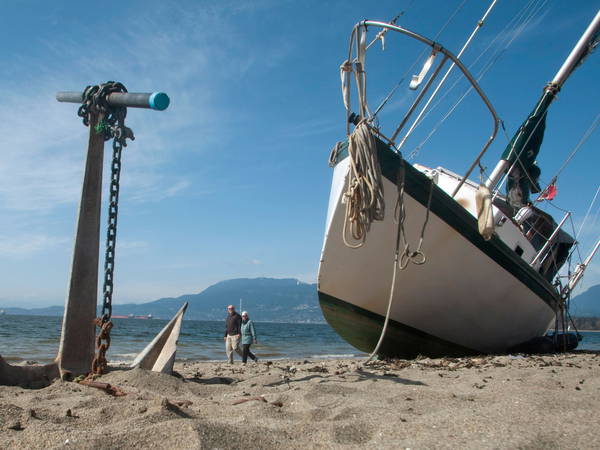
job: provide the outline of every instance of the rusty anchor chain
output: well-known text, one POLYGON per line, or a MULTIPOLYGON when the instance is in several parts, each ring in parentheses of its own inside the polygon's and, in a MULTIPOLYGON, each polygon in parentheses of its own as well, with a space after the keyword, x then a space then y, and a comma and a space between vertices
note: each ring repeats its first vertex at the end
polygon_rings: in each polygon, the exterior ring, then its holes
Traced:
POLYGON ((122 83, 110 81, 99 85, 87 86, 82 95, 83 102, 78 110, 78 116, 82 118, 84 125, 89 127, 91 114, 97 114, 101 118, 94 130, 99 134, 103 134, 105 140, 113 139, 112 147, 113 151, 111 166, 111 175, 109 191, 108 223, 105 254, 102 315, 94 321, 100 329, 96 338, 96 352, 91 369, 93 374, 100 375, 106 371, 107 365, 106 354, 110 346, 110 332, 113 326, 111 321, 112 309, 113 279, 116 245, 119 194, 122 150, 127 144, 126 139, 135 140, 132 130, 124 125, 127 112, 127 107, 110 105, 106 98, 113 93, 127 93, 127 89, 122 83))

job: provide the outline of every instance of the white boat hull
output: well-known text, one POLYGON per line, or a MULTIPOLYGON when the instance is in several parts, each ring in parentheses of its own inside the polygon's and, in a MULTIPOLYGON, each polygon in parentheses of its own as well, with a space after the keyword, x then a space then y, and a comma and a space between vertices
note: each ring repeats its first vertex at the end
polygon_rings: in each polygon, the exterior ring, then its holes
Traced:
MULTIPOLYGON (((410 264, 398 273, 391 308, 391 327, 382 350, 383 355, 407 357, 423 354, 438 356, 449 354, 502 352, 545 333, 555 317, 556 306, 552 287, 497 237, 486 243, 476 232, 476 220, 436 185, 422 249, 427 259, 424 265, 410 264)), ((389 168, 387 177, 383 177, 386 213, 383 221, 373 223, 363 246, 357 249, 349 248, 342 240, 345 206, 342 202, 348 169, 348 158, 344 158, 335 167, 324 242, 319 271, 319 297, 326 320, 349 342, 364 351, 371 351, 379 336, 388 305, 392 283, 397 226, 393 212, 397 197, 397 187, 391 175, 396 168, 389 168)), ((410 166, 407 174, 404 201, 406 210, 405 231, 412 249, 416 249, 427 210, 427 195, 431 185, 423 174, 410 166), (411 179, 419 181, 422 185, 410 187, 411 179)), ((398 164, 400 157, 396 155, 381 164, 385 175, 385 164, 398 164)))

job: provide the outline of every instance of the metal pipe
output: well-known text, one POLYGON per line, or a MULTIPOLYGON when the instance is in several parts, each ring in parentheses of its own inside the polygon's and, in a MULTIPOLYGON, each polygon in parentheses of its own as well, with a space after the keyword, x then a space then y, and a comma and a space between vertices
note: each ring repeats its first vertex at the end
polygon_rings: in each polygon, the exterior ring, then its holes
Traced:
MULTIPOLYGON (((170 100, 167 94, 162 92, 146 93, 125 93, 115 92, 107 95, 107 101, 109 105, 152 109, 160 111, 164 110, 170 105, 170 100)), ((57 92, 56 99, 60 102, 79 103, 83 103, 83 93, 70 91, 68 92, 57 92)))
POLYGON ((600 27, 600 9, 594 18, 573 49, 557 73, 551 83, 558 85, 556 86, 561 87, 579 63, 581 58, 588 49, 588 46, 591 40, 600 27))
MULTIPOLYGON (((418 125, 425 112, 437 94, 456 65, 455 61, 448 69, 438 84, 415 120, 406 134, 398 145, 398 149, 401 149, 414 130, 418 125)), ((483 17, 479 20, 475 28, 469 37, 456 57, 458 59, 460 58, 471 42, 476 34, 483 25, 485 20, 495 5, 497 0, 493 0, 483 17)))
POLYGON ((443 59, 436 68, 434 73, 431 76, 414 101, 410 108, 407 112, 391 138, 391 141, 394 141, 409 119, 426 93, 448 59, 448 55, 444 55, 443 59))
MULTIPOLYGON (((550 84, 546 88, 551 87, 560 89, 570 75, 580 62, 582 57, 594 35, 600 28, 600 10, 598 12, 569 55, 559 70, 550 84)), ((495 189, 502 176, 505 172, 508 166, 508 161, 501 159, 497 164, 486 184, 489 189, 495 189)))
POLYGON ((451 196, 454 197, 469 177, 474 169, 480 162, 487 150, 494 140, 498 130, 498 122, 495 122, 495 125, 493 133, 488 139, 485 145, 482 149, 479 154, 473 162, 455 189, 451 196))
POLYGON ((571 293, 581 279, 587 267, 596 253, 600 247, 600 240, 598 240, 595 245, 593 249, 584 262, 577 266, 575 272, 570 279, 568 283, 560 294, 564 296, 571 293))
POLYGON ((534 266, 537 261, 545 254, 557 235, 565 221, 570 217, 571 213, 569 211, 561 221, 545 244, 542 248, 538 253, 530 265, 534 266))
POLYGON ((448 57, 461 71, 469 81, 484 103, 492 115, 494 122, 494 128, 492 133, 479 155, 463 178, 456 191, 457 192, 479 162, 495 138, 499 127, 500 120, 496 112, 491 103, 475 79, 461 61, 449 51, 439 44, 423 36, 398 26, 382 22, 372 21, 362 21, 359 25, 373 26, 385 28, 404 34, 436 49, 448 57))

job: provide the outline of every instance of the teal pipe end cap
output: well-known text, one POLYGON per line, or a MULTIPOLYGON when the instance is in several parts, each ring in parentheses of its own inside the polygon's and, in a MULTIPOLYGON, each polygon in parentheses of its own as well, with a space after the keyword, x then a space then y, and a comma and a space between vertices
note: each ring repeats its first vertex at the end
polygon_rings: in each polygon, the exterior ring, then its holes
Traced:
POLYGON ((149 104, 150 108, 156 110, 161 111, 166 109, 170 105, 170 100, 167 94, 162 92, 156 92, 151 94, 149 98, 149 104))

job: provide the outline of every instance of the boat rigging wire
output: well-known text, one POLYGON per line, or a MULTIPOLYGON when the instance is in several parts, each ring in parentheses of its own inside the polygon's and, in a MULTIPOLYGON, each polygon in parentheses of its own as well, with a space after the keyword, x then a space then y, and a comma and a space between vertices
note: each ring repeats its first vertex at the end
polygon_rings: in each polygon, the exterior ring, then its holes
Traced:
MULTIPOLYGON (((524 167, 523 163, 521 160, 521 156, 527 147, 527 145, 536 132, 538 127, 545 118, 549 107, 551 103, 549 103, 543 111, 539 114, 539 118, 526 140, 518 154, 516 156, 514 161, 506 171, 502 178, 500 183, 496 186, 492 200, 493 201, 497 196, 504 184, 517 164, 522 168, 525 175, 534 186, 535 182, 531 177, 528 172, 524 167)), ((552 92, 552 90, 556 91, 556 87, 549 83, 544 89, 546 94, 550 93, 556 97, 556 92, 552 92)), ((509 155, 514 151, 514 145, 509 155)), ((520 135, 521 131, 521 127, 518 132, 520 135)), ((537 115, 537 112, 533 113, 537 115)))
MULTIPOLYGON (((600 192, 600 185, 599 185, 587 211, 576 235, 575 236, 576 241, 579 237, 580 233, 581 233, 589 215, 593 207, 600 192)), ((592 222, 592 226, 594 225, 597 217, 597 212, 594 221, 592 222)), ((600 212, 600 207, 599 210, 600 212)))
MULTIPOLYGON (((425 47, 420 53, 417 57, 412 64, 402 76, 401 78, 388 94, 376 110, 373 115, 374 118, 387 103, 403 83, 408 75, 412 72, 414 68, 417 64, 424 56, 428 51, 425 47)), ((444 25, 440 29, 434 37, 432 41, 437 41, 438 38, 447 27, 453 20, 456 15, 461 11, 467 0, 463 0, 450 16, 444 25)))
MULTIPOLYGON (((543 193, 548 187, 556 182, 560 174, 577 152, 592 134, 600 123, 600 113, 599 113, 583 135, 575 147, 549 183, 547 183, 546 188, 541 191, 543 193)), ((600 186, 599 186, 592 200, 584 218, 577 232, 575 230, 575 226, 572 217, 571 218, 572 231, 575 242, 574 248, 571 252, 577 251, 580 261, 582 261, 578 240, 584 226, 597 198, 600 191, 600 186)), ((559 207, 552 202, 546 202, 546 205, 549 205, 563 212, 569 212, 559 207)), ((540 197, 538 197, 539 202, 540 197)))
MULTIPOLYGON (((568 156, 565 161, 551 180, 546 186, 546 188, 542 192, 557 181, 558 177, 581 147, 593 133, 600 123, 600 112, 591 124, 575 147, 568 156)), ((538 196, 538 202, 540 199, 538 196)))
MULTIPOLYGON (((384 29, 379 32, 371 42, 367 45, 366 50, 368 50, 376 41, 381 40, 382 44, 382 50, 386 49, 385 48, 385 35, 389 29, 384 29)), ((407 6, 388 23, 392 24, 396 24, 397 20, 404 15, 406 11, 410 9, 415 0, 410 0, 407 6)))
POLYGON ((592 222, 590 226, 592 228, 596 226, 596 223, 600 212, 600 208, 598 208, 595 214, 592 222))
MULTIPOLYGON (((437 94, 456 65, 454 60, 446 72, 413 122, 413 123, 400 142, 397 146, 398 149, 401 149, 416 127, 425 112, 437 94)), ((492 0, 492 2, 482 17, 478 22, 475 28, 459 52, 455 57, 458 61, 462 55, 470 44, 474 37, 484 24, 487 17, 491 12, 498 0, 492 0)), ((400 131, 400 127, 392 136, 390 140, 394 141, 400 131)))
MULTIPOLYGON (((533 10, 532 5, 538 0, 530 0, 530 2, 501 30, 491 42, 479 55, 469 67, 469 70, 476 65, 481 58, 493 47, 496 42, 502 39, 506 40, 506 36, 510 37, 502 49, 497 50, 483 66, 476 79, 479 82, 495 64, 512 44, 515 39, 519 37, 533 19, 545 5, 548 0, 544 0, 533 10), (532 12, 526 13, 529 8, 532 8, 532 12), (527 17, 523 18, 527 13, 527 17)), ((440 126, 444 123, 460 104, 471 92, 473 88, 470 84, 462 95, 448 111, 437 123, 423 141, 416 146, 409 154, 408 159, 413 159, 432 136, 436 133, 440 126)), ((459 77, 453 83, 440 98, 423 116, 417 125, 417 127, 438 107, 463 78, 459 77)), ((508 142, 510 140, 503 125, 504 134, 508 142)))
MULTIPOLYGON (((550 206, 566 214, 570 214, 569 218, 571 226, 571 230, 572 236, 576 236, 575 225, 573 220, 573 216, 571 212, 565 209, 559 207, 553 203, 549 203, 550 206)), ((580 263, 583 259, 579 248, 579 242, 574 237, 574 244, 572 250, 571 248, 570 255, 572 255, 576 250, 578 255, 580 263)))
MULTIPOLYGON (((357 24, 352 30, 349 47, 348 58, 340 67, 341 72, 343 99, 346 107, 347 127, 347 135, 350 135, 350 123, 356 123, 356 114, 350 110, 350 79, 349 72, 353 72, 356 79, 360 110, 359 120, 363 119, 370 120, 371 116, 366 100, 366 75, 364 70, 365 38, 367 27, 371 26, 391 29, 417 40, 439 52, 443 53, 445 57, 441 64, 448 58, 452 60, 454 66, 458 66, 466 78, 471 82, 492 116, 493 122, 493 130, 476 158, 452 193, 453 198, 464 182, 469 176, 495 139, 501 122, 489 100, 459 58, 440 45, 423 36, 398 26, 376 21, 365 20, 357 24), (356 54, 356 59, 352 58, 355 40, 357 45, 356 54)), ((433 80, 431 76, 424 89, 430 85, 433 80)), ((391 147, 396 147, 393 142, 393 138, 389 138, 391 147)), ((415 102, 420 101, 419 97, 415 102)), ((487 14, 491 10, 488 8, 487 14)))

